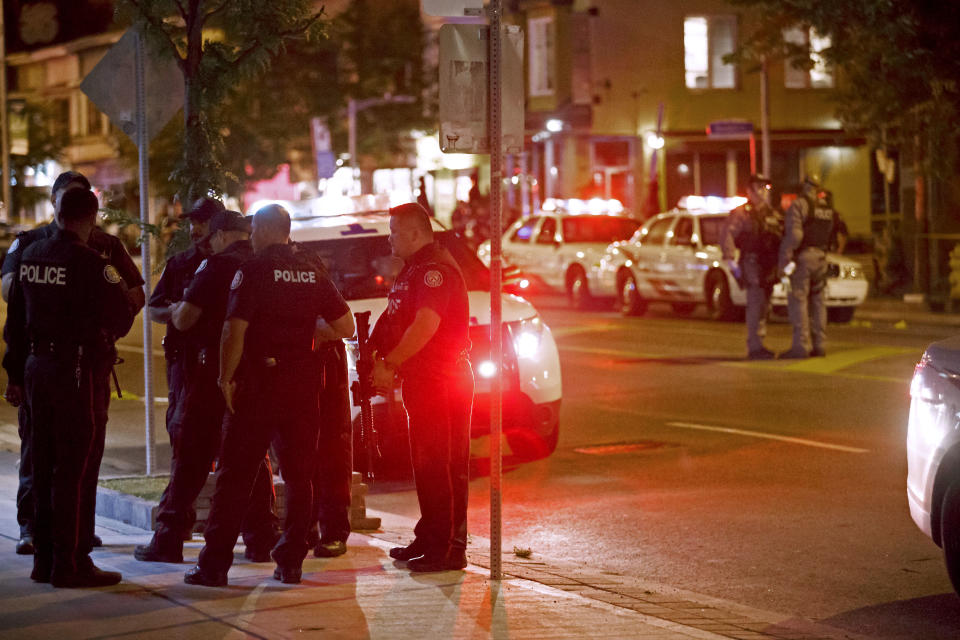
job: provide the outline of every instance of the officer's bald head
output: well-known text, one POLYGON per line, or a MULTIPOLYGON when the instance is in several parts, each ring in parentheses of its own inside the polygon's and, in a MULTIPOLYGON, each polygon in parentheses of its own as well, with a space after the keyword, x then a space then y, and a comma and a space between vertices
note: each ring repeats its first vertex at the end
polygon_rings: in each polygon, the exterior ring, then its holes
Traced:
POLYGON ((61 198, 60 207, 60 215, 65 224, 78 221, 94 220, 99 209, 99 204, 96 196, 90 191, 82 189, 72 189, 65 192, 61 198))
POLYGON ((421 248, 433 242, 433 229, 429 215, 423 207, 417 203, 406 203, 390 209, 390 243, 394 255, 405 260, 421 248))
POLYGON ((276 204, 272 204, 261 208, 253 215, 251 239, 254 250, 258 252, 269 246, 276 244, 284 244, 288 242, 291 225, 290 216, 284 207, 276 204))

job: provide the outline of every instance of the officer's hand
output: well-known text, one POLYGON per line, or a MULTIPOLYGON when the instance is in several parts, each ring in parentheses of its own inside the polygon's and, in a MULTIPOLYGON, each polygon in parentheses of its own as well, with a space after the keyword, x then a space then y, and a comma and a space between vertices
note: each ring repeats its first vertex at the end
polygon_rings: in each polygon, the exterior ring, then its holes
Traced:
POLYGON ((24 392, 22 386, 13 384, 9 384, 5 390, 4 397, 12 406, 19 407, 23 401, 24 392))
POLYGON ((733 260, 728 260, 728 267, 732 275, 737 283, 742 285, 742 271, 738 263, 733 260))
POLYGON ((375 391, 381 395, 388 396, 394 385, 394 373, 391 369, 387 367, 383 360, 378 358, 374 362, 372 374, 372 385, 375 391))
POLYGON ((232 380, 230 381, 224 381, 220 380, 220 387, 224 397, 227 409, 231 414, 235 413, 233 402, 235 390, 236 390, 236 382, 232 380))

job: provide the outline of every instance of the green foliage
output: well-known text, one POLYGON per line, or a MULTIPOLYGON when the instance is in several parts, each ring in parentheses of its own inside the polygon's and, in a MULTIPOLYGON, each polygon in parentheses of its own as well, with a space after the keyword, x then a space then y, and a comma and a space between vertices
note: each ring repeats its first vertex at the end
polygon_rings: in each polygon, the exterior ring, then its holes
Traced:
POLYGON ((49 198, 49 190, 45 187, 25 187, 26 175, 29 171, 38 172, 43 170, 43 166, 48 160, 61 158, 63 150, 68 145, 68 134, 65 123, 61 122, 51 103, 37 103, 27 101, 24 106, 23 113, 28 123, 28 153, 24 155, 10 155, 11 172, 15 181, 11 189, 12 203, 12 211, 16 217, 21 217, 20 213, 49 198))

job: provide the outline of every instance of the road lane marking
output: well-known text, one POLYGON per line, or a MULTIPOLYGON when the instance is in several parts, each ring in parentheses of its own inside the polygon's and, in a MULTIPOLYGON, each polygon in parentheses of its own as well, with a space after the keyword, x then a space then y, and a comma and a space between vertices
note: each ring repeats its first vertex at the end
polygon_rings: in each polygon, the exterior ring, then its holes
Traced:
POLYGON ((680 428, 716 432, 778 441, 850 453, 869 453, 870 450, 807 439, 755 431, 683 422, 669 422, 666 426, 680 428))
POLYGON ((796 361, 782 368, 794 371, 799 371, 815 373, 833 373, 837 371, 857 364, 890 356, 894 356, 917 352, 917 350, 909 348, 880 346, 845 350, 829 354, 825 357, 817 357, 796 361))

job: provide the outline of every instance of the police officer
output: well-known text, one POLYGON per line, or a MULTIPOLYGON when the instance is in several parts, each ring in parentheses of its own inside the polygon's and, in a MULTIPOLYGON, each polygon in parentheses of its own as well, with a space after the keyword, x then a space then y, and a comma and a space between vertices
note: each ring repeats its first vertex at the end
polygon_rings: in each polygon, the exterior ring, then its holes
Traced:
MULTIPOLYGON (((61 195, 72 189, 90 190, 91 186, 86 177, 74 170, 60 173, 51 187, 51 200, 55 213, 55 220, 49 224, 18 234, 6 256, 0 269, 2 280, 0 287, 3 299, 7 300, 11 285, 18 270, 23 253, 33 242, 52 237, 58 228, 57 217, 61 195)), ((16 546, 16 553, 27 555, 33 554, 32 534, 33 500, 30 494, 32 483, 32 471, 29 416, 25 405, 21 405, 18 414, 21 448, 17 505, 21 536, 16 546)), ((95 226, 87 244, 115 266, 126 284, 129 302, 134 315, 144 306, 145 294, 143 288, 144 281, 137 267, 118 238, 95 226)), ((97 376, 96 381, 104 383, 95 390, 97 424, 98 428, 90 461, 89 472, 82 483, 84 500, 95 504, 97 476, 103 453, 110 392, 109 377, 97 376)), ((82 523, 81 538, 84 544, 93 547, 103 544, 94 532, 95 519, 91 516, 82 523)))
POLYGON ((779 211, 770 205, 771 183, 761 176, 752 175, 748 183, 747 192, 748 202, 732 211, 727 219, 721 244, 724 259, 740 285, 746 289, 747 298, 746 317, 748 359, 771 359, 775 357, 775 353, 765 347, 763 341, 766 335, 766 320, 770 310, 770 297, 776 281, 778 250, 783 231, 783 218, 779 211), (735 249, 740 249, 739 262, 734 261, 735 249))
POLYGON ((122 580, 119 573, 99 570, 89 557, 89 549, 80 541, 81 521, 94 506, 82 500, 82 483, 96 437, 95 392, 105 366, 113 365, 113 340, 129 331, 133 318, 125 285, 117 270, 87 244, 96 222, 98 203, 95 195, 84 189, 74 189, 63 194, 60 215, 63 228, 57 228, 52 238, 37 241, 24 251, 15 281, 12 285, 6 332, 8 347, 4 362, 10 381, 6 396, 14 405, 24 401, 31 415, 36 519, 34 533, 35 549, 32 579, 59 587, 91 587, 115 584, 122 580))
MULTIPOLYGON (((172 323, 172 311, 175 304, 181 301, 189 283, 200 264, 211 252, 204 240, 208 233, 209 220, 215 213, 224 210, 223 204, 214 198, 203 197, 195 200, 190 209, 179 217, 190 222, 191 246, 168 260, 148 303, 151 321, 166 324, 166 334, 163 339, 168 389, 168 404, 166 414, 166 426, 172 449, 171 465, 175 466, 177 457, 181 454, 176 445, 179 439, 176 429, 175 416, 184 393, 185 337, 172 323)), ((192 505, 187 510, 186 519, 188 523, 187 532, 191 532, 196 516, 192 505)), ((161 510, 168 498, 166 489, 160 500, 161 510)))
POLYGON ((827 316, 825 300, 825 290, 827 275, 826 253, 834 227, 834 212, 818 199, 819 181, 815 176, 806 176, 802 186, 802 193, 789 207, 785 216, 785 231, 780 247, 779 266, 780 272, 789 278, 788 311, 793 331, 791 348, 778 357, 791 359, 825 355, 824 345, 827 316))
MULTIPOLYGON (((156 530, 150 544, 137 546, 133 554, 138 560, 153 562, 182 562, 183 540, 190 535, 194 522, 194 503, 203 488, 219 450, 222 423, 225 407, 217 384, 220 335, 226 313, 230 283, 239 266, 254 254, 249 241, 249 228, 241 213, 224 210, 214 214, 208 222, 208 233, 204 240, 213 253, 200 263, 181 301, 173 305, 171 314, 172 324, 183 336, 183 396, 177 407, 171 432, 178 455, 172 459, 170 479, 158 511, 156 530)), ((279 536, 272 508, 273 497, 272 472, 267 461, 259 473, 244 525, 247 558, 259 562, 270 561, 269 552, 279 536)))
POLYGON ((399 375, 404 406, 407 413, 412 461, 421 516, 415 528, 415 539, 407 546, 390 549, 390 557, 405 562, 411 571, 426 572, 463 569, 466 565, 467 510, 470 425, 474 380, 468 354, 470 344, 468 334, 469 305, 467 291, 460 269, 448 251, 435 242, 429 216, 418 204, 410 203, 390 209, 390 242, 393 254, 405 263, 389 294, 387 309, 377 322, 371 338, 377 354, 373 372, 374 387, 384 392, 393 387, 394 375, 399 375))
POLYGON ((203 547, 197 565, 185 574, 185 583, 224 587, 245 508, 259 466, 272 440, 286 483, 287 512, 283 534, 271 553, 277 564, 274 577, 286 583, 299 583, 307 549, 306 536, 312 517, 312 476, 320 417, 317 402, 321 381, 314 344, 317 339, 338 340, 354 335, 353 315, 331 281, 294 253, 289 246, 290 216, 280 205, 269 205, 255 213, 251 239, 256 256, 242 265, 233 278, 221 343, 220 384, 228 412, 225 421, 220 465, 203 547), (319 329, 318 318, 324 319, 319 329))

